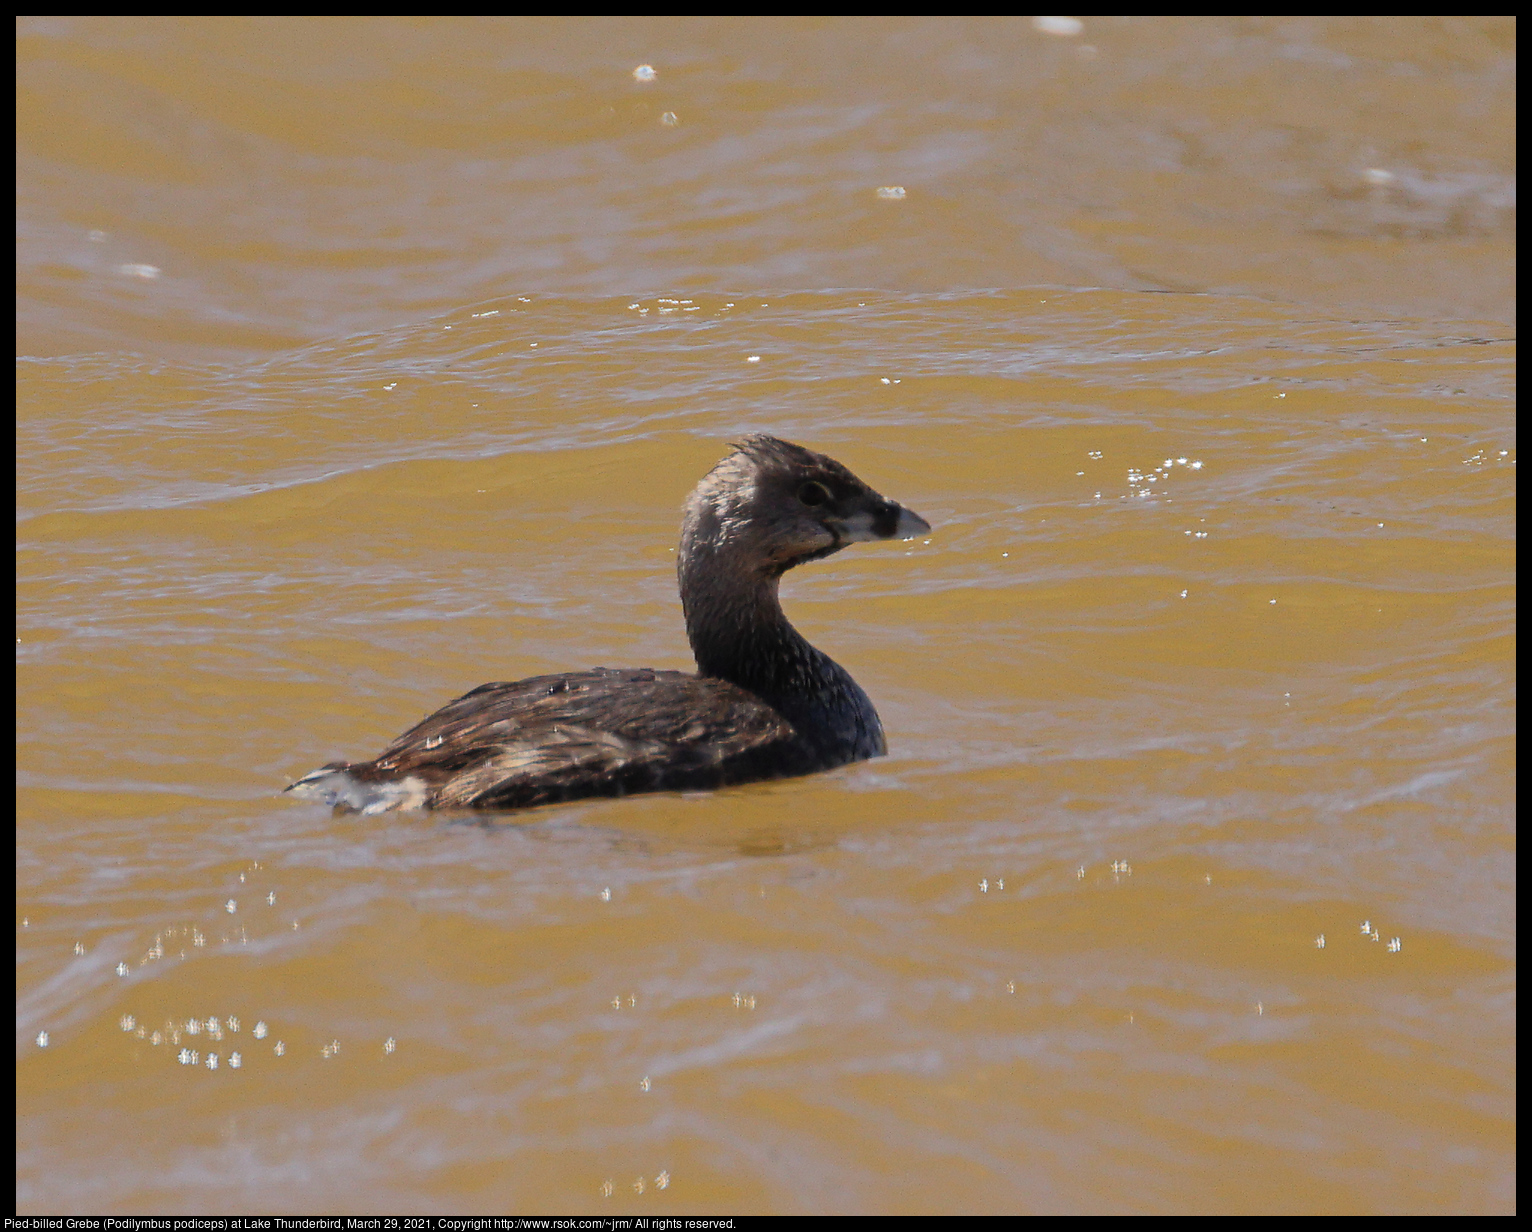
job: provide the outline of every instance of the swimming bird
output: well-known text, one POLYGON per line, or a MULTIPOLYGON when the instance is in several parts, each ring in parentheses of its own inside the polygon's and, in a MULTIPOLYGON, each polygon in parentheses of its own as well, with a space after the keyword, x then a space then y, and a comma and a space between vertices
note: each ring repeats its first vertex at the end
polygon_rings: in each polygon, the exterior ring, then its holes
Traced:
POLYGON ((697 674, 668 670, 603 668, 483 685, 449 703, 401 735, 370 762, 332 762, 300 778, 285 790, 348 812, 375 814, 394 809, 514 809, 581 798, 664 790, 695 790, 816 772, 886 753, 885 735, 873 704, 847 671, 794 630, 777 597, 781 576, 795 566, 829 556, 856 542, 912 537, 930 529, 925 519, 874 491, 838 461, 770 435, 751 435, 704 476, 685 504, 678 560, 679 591, 697 674))

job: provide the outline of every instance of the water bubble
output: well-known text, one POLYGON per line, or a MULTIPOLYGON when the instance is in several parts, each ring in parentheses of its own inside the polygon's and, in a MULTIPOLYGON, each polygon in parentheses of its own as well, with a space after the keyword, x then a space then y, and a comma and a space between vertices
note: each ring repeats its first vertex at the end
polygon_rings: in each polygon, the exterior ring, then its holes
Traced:
POLYGON ((641 64, 632 71, 632 75, 635 80, 642 83, 646 83, 654 81, 657 77, 657 73, 653 66, 646 64, 641 64))
POLYGON ((876 189, 876 195, 879 199, 888 200, 903 200, 907 194, 905 188, 901 186, 883 186, 876 189))

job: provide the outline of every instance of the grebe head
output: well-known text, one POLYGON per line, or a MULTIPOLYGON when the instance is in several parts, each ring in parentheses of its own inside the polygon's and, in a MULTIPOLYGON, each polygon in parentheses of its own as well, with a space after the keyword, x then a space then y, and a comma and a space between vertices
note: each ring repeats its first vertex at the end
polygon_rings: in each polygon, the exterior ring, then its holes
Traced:
POLYGON ((855 542, 912 537, 931 529, 923 518, 870 488, 843 465, 826 456, 769 435, 749 435, 701 481, 686 503, 681 552, 682 576, 699 555, 727 558, 733 568, 772 580, 798 564, 826 557, 855 542))

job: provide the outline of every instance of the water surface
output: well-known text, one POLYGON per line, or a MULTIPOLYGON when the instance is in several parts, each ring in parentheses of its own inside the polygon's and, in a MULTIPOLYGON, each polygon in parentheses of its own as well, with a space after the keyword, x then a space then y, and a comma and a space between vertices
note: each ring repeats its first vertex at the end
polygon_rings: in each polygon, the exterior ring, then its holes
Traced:
POLYGON ((1513 25, 1495 20, 1095 20, 1071 37, 1017 22, 465 21, 30 19, 19 26, 17 1187, 22 1212, 1510 1212, 1515 1204, 1513 25), (476 817, 339 818, 276 793, 323 760, 368 757, 420 716, 479 683, 593 665, 690 668, 673 574, 680 504, 696 480, 746 431, 770 431, 832 454, 934 527, 915 542, 862 545, 787 577, 787 613, 875 699, 890 756, 809 779, 476 817))

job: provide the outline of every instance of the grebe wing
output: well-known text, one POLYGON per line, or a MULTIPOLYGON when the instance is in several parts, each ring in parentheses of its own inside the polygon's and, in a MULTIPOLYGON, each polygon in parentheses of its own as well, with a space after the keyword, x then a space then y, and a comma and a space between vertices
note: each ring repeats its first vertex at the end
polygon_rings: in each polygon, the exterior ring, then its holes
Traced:
POLYGON ((483 685, 440 709, 392 742, 375 761, 349 767, 357 781, 418 779, 432 807, 512 808, 595 795, 622 795, 633 791, 707 788, 770 775, 769 766, 797 773, 799 741, 794 728, 771 707, 743 689, 720 680, 671 671, 595 669, 590 671, 483 685))

